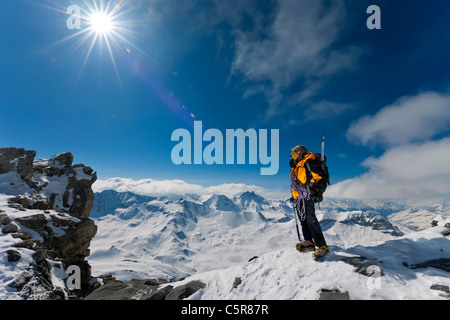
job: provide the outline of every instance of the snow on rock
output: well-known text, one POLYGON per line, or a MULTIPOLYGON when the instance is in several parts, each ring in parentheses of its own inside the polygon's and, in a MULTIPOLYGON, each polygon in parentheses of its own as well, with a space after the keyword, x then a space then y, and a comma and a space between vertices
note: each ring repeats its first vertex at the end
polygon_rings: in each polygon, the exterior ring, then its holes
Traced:
POLYGON ((234 202, 224 195, 218 195, 216 194, 211 196, 208 200, 206 200, 203 204, 208 207, 212 207, 217 210, 234 212, 238 210, 238 209, 234 203, 234 202))
POLYGON ((91 186, 97 179, 97 175, 92 169, 81 164, 72 165, 73 157, 71 153, 64 153, 54 156, 50 160, 40 159, 34 160, 36 153, 35 151, 27 151, 21 148, 2 148, 0 151, 0 193, 18 196, 13 201, 24 207, 32 209, 49 209, 62 210, 67 212, 71 215, 81 218, 88 218, 94 201, 93 192, 91 186))
POLYGON ((48 159, 34 159, 36 152, 15 148, 2 148, 0 153, 0 262, 0 299, 65 299, 85 294, 91 290, 91 270, 86 258, 90 254, 89 245, 97 230, 95 223, 89 216, 93 201, 93 192, 90 186, 96 181, 96 175, 92 169, 81 164, 72 166, 73 156, 69 153, 63 153, 48 159), (66 281, 69 276, 66 271, 69 266, 77 266, 80 271, 79 287, 74 291, 69 290, 66 281))

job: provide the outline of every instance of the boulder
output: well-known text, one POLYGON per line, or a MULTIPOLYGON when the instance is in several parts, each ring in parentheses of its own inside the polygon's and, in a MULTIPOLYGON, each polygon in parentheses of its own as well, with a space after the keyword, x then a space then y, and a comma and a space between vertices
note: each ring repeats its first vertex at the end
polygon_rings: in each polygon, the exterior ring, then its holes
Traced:
POLYGON ((355 267, 355 272, 368 277, 373 277, 382 276, 384 275, 381 268, 380 269, 379 265, 372 261, 368 261, 366 257, 356 256, 354 257, 346 257, 342 259, 342 261, 355 267))
POLYGON ((73 155, 69 152, 65 152, 67 153, 62 153, 54 156, 49 159, 49 165, 61 165, 66 167, 70 167, 72 165, 73 159, 73 155))
POLYGON ((8 215, 4 213, 0 213, 0 225, 7 225, 11 223, 11 220, 8 215))
POLYGON ((450 223, 446 223, 444 226, 446 228, 440 233, 444 236, 446 236, 450 235, 450 223))
POLYGON ((8 250, 6 251, 7 255, 7 260, 10 262, 15 262, 21 259, 22 256, 21 255, 18 251, 14 250, 8 250))
POLYGON ((444 258, 440 259, 437 259, 426 261, 422 263, 416 264, 410 266, 411 269, 426 268, 431 267, 450 272, 450 259, 448 258, 444 258))
POLYGON ((350 300, 349 292, 348 291, 344 292, 342 292, 339 290, 335 289, 331 290, 327 289, 321 289, 319 297, 319 300, 350 300))
POLYGON ((242 283, 242 279, 240 277, 236 277, 233 283, 231 291, 234 289, 235 289, 242 283))
POLYGON ((199 290, 205 288, 205 284, 199 281, 192 281, 184 285, 180 286, 174 288, 168 292, 165 298, 165 300, 181 300, 185 299, 189 297, 199 290))
POLYGON ((32 229, 36 231, 43 231, 47 225, 48 221, 45 215, 43 214, 34 214, 36 215, 32 215, 14 219, 22 225, 28 228, 32 229))
POLYGON ((19 229, 17 225, 13 223, 9 223, 9 224, 2 228, 2 232, 5 233, 14 233, 18 231, 19 229))
POLYGON ((31 270, 26 270, 21 273, 13 280, 9 283, 7 285, 8 287, 13 288, 20 290, 21 289, 31 280, 33 276, 33 272, 29 271, 31 270))

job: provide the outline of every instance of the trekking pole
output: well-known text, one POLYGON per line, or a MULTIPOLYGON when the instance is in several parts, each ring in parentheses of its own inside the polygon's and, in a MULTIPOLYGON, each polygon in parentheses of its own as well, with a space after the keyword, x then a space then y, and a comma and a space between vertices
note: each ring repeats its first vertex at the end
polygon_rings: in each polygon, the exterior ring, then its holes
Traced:
POLYGON ((321 156, 321 161, 324 162, 325 158, 325 135, 324 133, 322 141, 321 156))
MULTIPOLYGON (((302 241, 299 228, 298 220, 297 211, 295 207, 295 205, 293 202, 292 205, 294 213, 296 225, 296 229, 299 242, 301 242, 302 241)), ((288 202, 287 201, 291 202, 290 201, 292 200, 288 199, 284 201, 288 202)))

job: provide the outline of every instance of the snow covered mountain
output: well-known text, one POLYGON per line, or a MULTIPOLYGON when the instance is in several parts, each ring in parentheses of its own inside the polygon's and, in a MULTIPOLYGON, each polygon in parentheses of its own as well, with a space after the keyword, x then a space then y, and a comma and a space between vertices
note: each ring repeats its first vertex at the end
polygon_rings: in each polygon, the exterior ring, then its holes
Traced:
MULTIPOLYGON (((231 197, 215 194, 208 197, 192 194, 173 201, 166 197, 138 196, 130 192, 124 193, 108 190, 97 194, 92 213, 98 226, 98 233, 91 243, 92 255, 88 258, 94 275, 110 274, 118 280, 131 283, 123 286, 129 290, 140 279, 165 279, 170 282, 147 290, 140 285, 136 297, 162 298, 166 289, 194 285, 198 288, 188 299, 218 300, 223 299, 318 299, 327 294, 340 294, 351 299, 443 299, 449 296, 450 242, 444 231, 450 232, 450 218, 445 206, 438 206, 421 220, 422 226, 416 225, 416 231, 397 222, 413 224, 417 217, 398 219, 415 210, 410 208, 385 217, 387 212, 405 208, 393 203, 363 202, 336 200, 334 209, 331 201, 323 204, 317 214, 328 242, 334 248, 332 255, 323 263, 314 262, 309 254, 301 254, 294 249, 297 239, 292 208, 283 201, 268 200, 250 191, 231 197), (431 228, 431 221, 439 219, 437 227, 431 228), (377 213, 378 207, 383 214, 377 213)), ((114 291, 117 285, 117 281, 111 284, 114 291)))
MULTIPOLYGON (((95 194, 94 206, 91 215, 95 220, 98 227, 97 236, 92 240, 89 261, 94 275, 110 274, 119 280, 158 278, 172 281, 201 274, 209 274, 235 268, 240 268, 248 263, 249 259, 269 255, 296 255, 293 251, 297 240, 293 210, 287 202, 276 200, 268 200, 252 192, 244 192, 231 198, 224 195, 214 194, 208 197, 192 194, 183 196, 176 200, 165 197, 140 196, 130 192, 123 193, 109 190, 95 194)), ((332 202, 324 203, 317 213, 328 242, 349 256, 357 247, 378 245, 400 239, 404 234, 398 224, 385 217, 386 212, 402 209, 398 204, 367 203, 347 202, 347 209, 360 209, 344 211, 345 201, 340 199, 337 208, 332 209, 332 202), (378 213, 375 208, 380 208, 383 214, 378 213)), ((430 226, 434 217, 430 216, 428 221, 430 226)), ((408 227, 403 231, 412 232, 408 227)))
POLYGON ((327 241, 334 250, 326 261, 319 263, 312 260, 311 254, 301 254, 295 250, 297 239, 293 210, 289 203, 264 197, 247 189, 235 194, 220 194, 215 187, 210 194, 202 193, 156 195, 106 189, 94 194, 91 186, 97 178, 93 170, 82 165, 72 165, 72 154, 62 154, 48 159, 33 159, 35 154, 15 149, 4 149, 0 155, 0 259, 0 300, 28 298, 38 299, 77 298, 66 283, 69 275, 63 270, 76 262, 83 272, 81 297, 93 299, 179 299, 321 299, 327 296, 356 299, 442 299, 450 297, 450 209, 442 205, 420 208, 412 208, 397 202, 326 199, 316 211, 327 241))
POLYGON ((264 201, 264 211, 245 209, 224 195, 213 195, 205 200, 193 201, 182 199, 170 200, 166 197, 157 198, 137 196, 132 193, 123 193, 108 190, 95 194, 95 201, 91 216, 95 218, 99 231, 95 240, 91 244, 91 255, 89 259, 95 273, 99 274, 110 273, 119 279, 143 278, 148 277, 171 279, 177 279, 214 268, 223 267, 246 261, 252 256, 259 255, 271 249, 283 246, 287 239, 295 237, 290 224, 277 223, 280 221, 291 221, 292 209, 284 204, 264 201))

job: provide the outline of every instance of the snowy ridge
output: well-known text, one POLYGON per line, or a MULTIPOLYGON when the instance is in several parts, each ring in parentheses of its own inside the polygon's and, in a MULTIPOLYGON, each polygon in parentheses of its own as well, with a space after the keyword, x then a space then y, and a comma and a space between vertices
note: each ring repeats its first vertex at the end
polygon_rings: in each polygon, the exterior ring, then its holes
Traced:
POLYGON ((448 299, 448 293, 433 289, 434 286, 450 287, 449 272, 436 267, 422 268, 414 268, 413 266, 423 262, 444 259, 450 260, 450 241, 441 234, 443 227, 436 227, 386 241, 379 241, 370 245, 356 245, 346 250, 338 246, 324 263, 317 263, 312 260, 310 254, 302 254, 291 248, 275 250, 245 264, 195 275, 179 283, 181 285, 196 280, 204 282, 207 286, 189 298, 211 300, 226 299, 231 300, 235 299, 278 300, 306 299, 313 300, 319 299, 321 289, 336 290, 340 292, 348 292, 351 299, 367 300, 372 299, 400 300, 405 299, 448 299), (354 271, 355 267, 341 260, 341 259, 363 256, 379 265, 381 273, 370 278, 354 271), (235 289, 231 286, 237 277, 242 281, 235 289))

